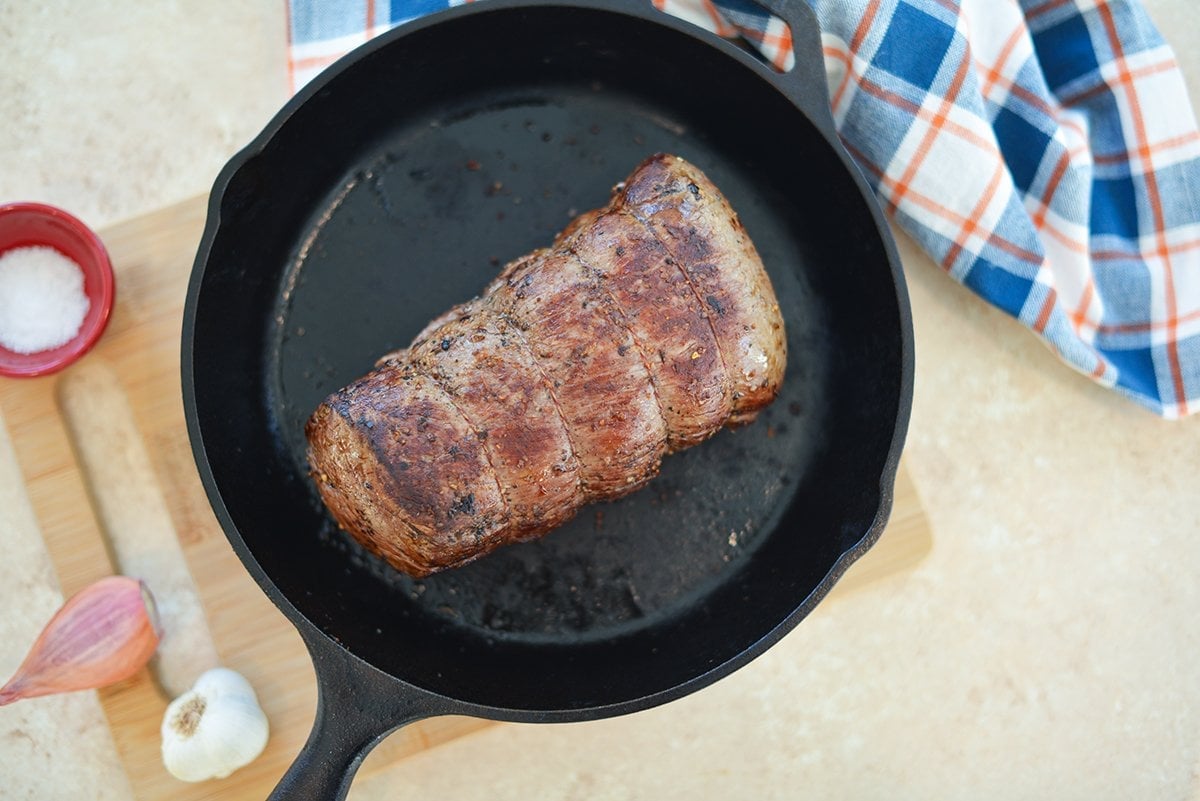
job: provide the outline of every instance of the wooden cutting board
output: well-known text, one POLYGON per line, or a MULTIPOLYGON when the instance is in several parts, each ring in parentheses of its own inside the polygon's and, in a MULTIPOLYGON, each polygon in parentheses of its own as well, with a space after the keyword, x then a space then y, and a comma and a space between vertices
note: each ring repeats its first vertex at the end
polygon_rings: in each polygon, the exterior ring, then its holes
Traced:
MULTIPOLYGON (((217 658, 249 678, 273 727, 271 739, 262 757, 228 779, 192 785, 174 780, 160 764, 158 731, 167 700, 148 672, 98 693, 121 760, 137 799, 264 799, 306 739, 315 709, 316 693, 312 667, 299 636, 244 571, 212 515, 192 459, 183 416, 179 369, 179 340, 185 287, 204 223, 205 198, 197 198, 101 231, 117 275, 117 299, 110 325, 96 348, 76 365, 57 375, 34 379, 0 379, 0 417, 8 429, 30 503, 65 596, 118 569, 115 558, 130 551, 129 527, 150 526, 154 533, 175 533, 211 634, 217 658), (98 436, 110 439, 80 443, 79 438, 98 436), (125 539, 116 549, 110 534, 125 539), (112 461, 96 457, 112 451, 112 461)), ((831 600, 918 563, 932 547, 929 527, 913 485, 902 466, 891 521, 879 544, 853 567, 830 596, 831 600)), ((408 755, 495 723, 449 717, 420 722, 391 735, 366 761, 361 772, 377 771, 408 755)), ((0 596, 15 589, 0 586, 0 596)))

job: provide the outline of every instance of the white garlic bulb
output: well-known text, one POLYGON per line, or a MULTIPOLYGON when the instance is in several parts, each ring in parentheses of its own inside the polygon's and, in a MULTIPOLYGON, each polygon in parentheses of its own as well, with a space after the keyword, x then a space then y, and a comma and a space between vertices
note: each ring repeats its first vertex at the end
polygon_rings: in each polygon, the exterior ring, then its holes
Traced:
POLYGON ((167 708, 161 727, 163 761, 169 773, 182 780, 192 782, 225 777, 255 759, 265 747, 269 732, 268 720, 258 704, 254 689, 239 673, 226 668, 214 668, 201 675, 190 690, 173 701, 167 708))

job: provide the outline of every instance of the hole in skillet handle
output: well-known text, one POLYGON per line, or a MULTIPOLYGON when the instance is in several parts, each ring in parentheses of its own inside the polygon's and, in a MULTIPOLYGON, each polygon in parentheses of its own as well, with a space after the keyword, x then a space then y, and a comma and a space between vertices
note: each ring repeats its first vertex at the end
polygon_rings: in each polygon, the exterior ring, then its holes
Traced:
POLYGON ((768 62, 760 52, 747 46, 743 48, 760 62, 765 77, 791 99, 834 144, 839 144, 831 113, 820 28, 816 14, 806 0, 750 0, 756 5, 779 19, 790 30, 794 64, 790 70, 783 71, 768 62))
POLYGON ((793 99, 825 134, 836 141, 836 133, 831 113, 819 20, 807 0, 753 0, 756 4, 781 19, 790 28, 794 62, 792 69, 782 73, 772 70, 771 80, 793 99))

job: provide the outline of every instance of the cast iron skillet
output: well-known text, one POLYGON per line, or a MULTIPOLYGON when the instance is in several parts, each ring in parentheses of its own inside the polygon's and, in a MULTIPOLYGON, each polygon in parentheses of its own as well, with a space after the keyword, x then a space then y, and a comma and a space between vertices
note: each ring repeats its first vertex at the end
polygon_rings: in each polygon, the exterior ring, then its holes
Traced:
POLYGON ((894 247, 868 188, 837 142, 829 114, 819 37, 812 13, 801 0, 766 2, 795 32, 797 67, 779 75, 742 50, 637 0, 489 0, 411 22, 353 52, 304 89, 217 178, 187 297, 182 346, 184 400, 195 458, 214 511, 246 568, 301 632, 316 665, 320 696, 314 731, 273 798, 341 798, 364 754, 392 729, 422 717, 453 713, 516 721, 575 721, 631 712, 680 697, 743 666, 789 631, 878 537, 890 510, 893 480, 910 410, 913 363, 909 307, 894 247), (781 397, 754 424, 667 459, 660 478, 629 499, 586 509, 573 522, 538 542, 510 547, 464 568, 417 582, 398 576, 350 544, 325 514, 305 473, 303 421, 325 395, 367 371, 379 354, 407 343, 429 318, 478 292, 504 261, 545 244, 577 213, 605 202, 610 187, 656 150, 677 153, 699 165, 727 195, 761 252, 785 313, 790 362, 781 397))

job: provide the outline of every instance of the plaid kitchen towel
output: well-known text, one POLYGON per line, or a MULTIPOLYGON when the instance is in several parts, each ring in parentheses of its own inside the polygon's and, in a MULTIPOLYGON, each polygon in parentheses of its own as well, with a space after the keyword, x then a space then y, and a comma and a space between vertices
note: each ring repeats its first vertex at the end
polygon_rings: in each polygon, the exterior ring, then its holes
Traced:
MULTIPOLYGON (((819 16, 833 115, 844 144, 864 172, 889 216, 913 237, 948 274, 1034 331, 1069 365, 1171 419, 1200 410, 1200 135, 1174 55, 1135 0, 808 0, 819 16)), ((290 74, 294 90, 352 47, 403 21, 464 0, 289 0, 290 74)), ((657 7, 728 37, 743 37, 780 70, 791 67, 791 36, 785 25, 748 0, 652 0, 657 7)))

